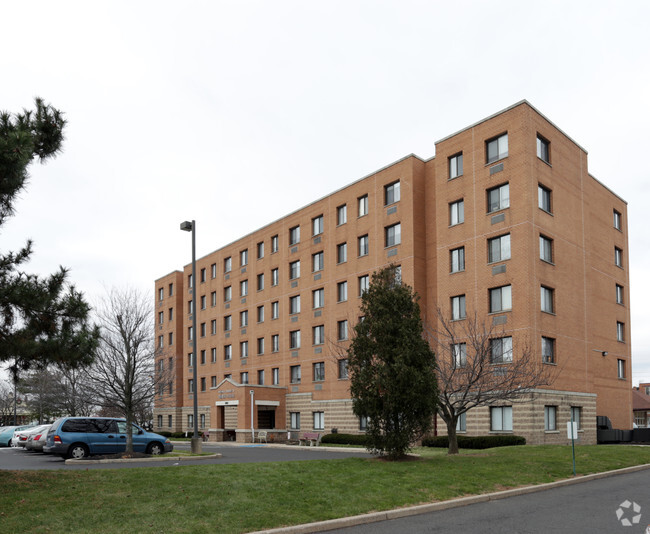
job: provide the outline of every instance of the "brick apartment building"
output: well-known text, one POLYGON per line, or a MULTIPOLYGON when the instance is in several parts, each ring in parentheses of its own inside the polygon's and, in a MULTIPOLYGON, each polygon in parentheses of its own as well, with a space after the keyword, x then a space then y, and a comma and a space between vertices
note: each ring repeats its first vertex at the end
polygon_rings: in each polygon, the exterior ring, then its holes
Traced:
POLYGON ((461 320, 473 313, 500 327, 493 345, 494 359, 507 364, 524 342, 531 346, 540 365, 551 365, 557 377, 548 388, 536 390, 522 400, 470 411, 459 422, 459 432, 468 434, 513 433, 526 436, 530 443, 566 443, 566 422, 573 416, 579 423, 581 442, 596 443, 596 415, 608 415, 615 428, 632 428, 632 416, 627 203, 588 173, 586 152, 525 100, 437 142, 435 157, 425 161, 412 154, 197 260, 197 385, 192 383, 191 339, 191 264, 155 281, 157 369, 174 376, 157 391, 154 422, 156 431, 183 431, 192 429, 193 389, 198 391, 199 428, 210 433, 210 439, 251 441, 251 427, 268 430, 271 439, 282 440, 302 432, 362 432, 364 424, 352 414, 344 347, 358 318, 359 299, 374 270, 391 263, 401 266, 402 279, 419 293, 424 322, 435 322, 438 307, 446 316, 461 320))

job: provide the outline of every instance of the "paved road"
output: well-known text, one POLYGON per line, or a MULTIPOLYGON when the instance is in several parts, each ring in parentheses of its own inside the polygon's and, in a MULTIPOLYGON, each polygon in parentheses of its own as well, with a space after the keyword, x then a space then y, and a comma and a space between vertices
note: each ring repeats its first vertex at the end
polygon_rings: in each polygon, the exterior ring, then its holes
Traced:
MULTIPOLYGON (((205 465, 210 464, 294 461, 324 459, 336 459, 350 457, 368 457, 368 453, 360 452, 354 452, 344 449, 332 451, 319 448, 302 447, 280 448, 263 445, 237 446, 214 443, 203 443, 203 452, 221 453, 222 457, 217 459, 191 460, 171 460, 150 462, 114 463, 91 465, 66 465, 63 459, 59 457, 26 451, 21 448, 0 447, 0 470, 75 469, 107 469, 141 467, 156 467, 180 465, 205 465)), ((174 450, 189 450, 190 444, 174 444, 174 450)))
POLYGON ((482 534, 550 534, 592 534, 599 533, 618 534, 639 534, 650 533, 650 492, 650 469, 601 479, 535 493, 414 516, 330 531, 345 534, 445 533, 482 534), (630 520, 630 526, 625 526, 617 519, 617 509, 626 501, 640 505, 639 513, 633 512, 633 505, 623 511, 621 518, 630 520), (637 513, 642 514, 637 523, 632 522, 637 513))

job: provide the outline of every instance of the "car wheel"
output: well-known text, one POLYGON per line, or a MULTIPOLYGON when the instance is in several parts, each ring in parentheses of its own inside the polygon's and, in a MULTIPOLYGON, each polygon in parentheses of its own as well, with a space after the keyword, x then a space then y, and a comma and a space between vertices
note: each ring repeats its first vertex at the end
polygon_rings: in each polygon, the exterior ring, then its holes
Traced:
POLYGON ((147 453, 153 455, 158 455, 163 454, 164 450, 162 445, 158 442, 154 442, 149 444, 147 448, 147 453))
POLYGON ((71 446, 68 451, 67 457, 74 459, 81 459, 85 458, 89 455, 89 451, 87 446, 81 443, 76 443, 71 446))

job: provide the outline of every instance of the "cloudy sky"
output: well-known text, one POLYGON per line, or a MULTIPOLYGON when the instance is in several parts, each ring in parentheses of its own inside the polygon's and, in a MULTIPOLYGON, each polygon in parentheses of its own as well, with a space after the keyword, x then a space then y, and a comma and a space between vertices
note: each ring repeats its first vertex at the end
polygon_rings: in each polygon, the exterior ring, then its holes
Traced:
POLYGON ((412 152, 425 159, 435 155, 433 142, 525 98, 589 152, 589 172, 628 201, 632 306, 633 382, 650 381, 650 240, 644 215, 650 205, 648 154, 650 114, 650 2, 558 1, 466 1, 444 2, 405 0, 286 1, 20 1, 2 5, 0 110, 16 111, 29 106, 37 95, 64 111, 69 122, 64 154, 45 166, 34 166, 30 184, 17 206, 17 215, 0 231, 0 251, 16 249, 30 236, 36 244, 30 271, 46 274, 63 264, 71 269, 71 280, 95 302, 107 287, 127 285, 152 292, 154 280, 190 262, 190 236, 178 229, 182 220, 197 219, 197 255, 202 256, 237 238, 412 152))

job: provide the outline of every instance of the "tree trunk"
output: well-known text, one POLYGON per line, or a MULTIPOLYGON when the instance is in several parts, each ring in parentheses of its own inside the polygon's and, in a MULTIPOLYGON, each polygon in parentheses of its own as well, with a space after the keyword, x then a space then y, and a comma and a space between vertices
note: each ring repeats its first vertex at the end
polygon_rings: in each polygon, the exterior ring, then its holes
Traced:
POLYGON ((448 439, 449 439, 448 455, 452 455, 460 453, 459 452, 456 429, 457 425, 457 417, 455 417, 446 422, 447 426, 448 439))

